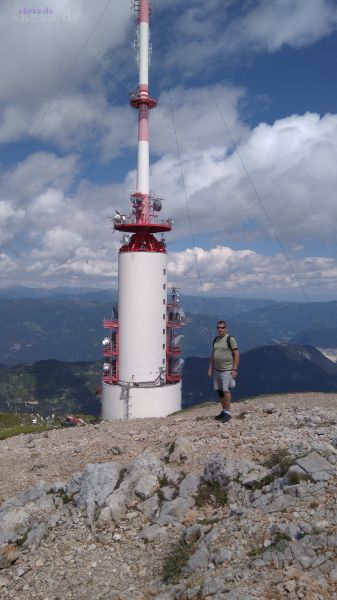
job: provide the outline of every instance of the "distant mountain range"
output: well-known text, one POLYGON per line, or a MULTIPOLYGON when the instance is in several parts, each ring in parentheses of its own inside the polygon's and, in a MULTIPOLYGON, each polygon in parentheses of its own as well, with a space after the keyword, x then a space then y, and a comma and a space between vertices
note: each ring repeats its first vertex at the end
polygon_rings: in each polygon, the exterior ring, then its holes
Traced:
POLYGON ((14 286, 12 287, 0 288, 0 298, 15 299, 38 299, 49 298, 66 297, 81 298, 85 297, 89 300, 96 300, 100 302, 109 301, 113 294, 117 297, 116 291, 112 292, 111 290, 99 290, 85 287, 81 288, 58 287, 50 288, 33 288, 22 286, 14 286))
POLYGON ((100 383, 101 363, 84 362, 70 363, 52 360, 36 362, 30 365, 20 365, 13 367, 0 369, 0 412, 33 413, 38 413, 44 417, 52 414, 61 415, 68 413, 83 413, 98 416, 100 412, 100 403, 95 393, 100 383))
MULTIPOLYGON (((245 398, 268 394, 273 394, 297 392, 337 392, 337 365, 328 359, 314 347, 307 345, 303 346, 295 345, 271 345, 253 349, 241 355, 237 385, 232 394, 233 400, 241 400, 245 398)), ((215 393, 211 391, 213 382, 206 377, 210 359, 191 357, 186 360, 183 376, 183 396, 185 406, 206 401, 210 398, 216 399, 215 393)))
MULTIPOLYGON (((38 413, 46 416, 54 413, 58 415, 76 412, 99 415, 100 405, 95 393, 100 383, 101 362, 81 362, 71 363, 48 360, 32 364, 0 369, 0 412, 27 412, 38 413)), ((251 350, 241 355, 238 383, 233 393, 233 400, 239 400, 260 395, 299 392, 337 392, 337 365, 329 360, 313 347, 293 345, 270 345, 251 350)), ((183 406, 186 407, 203 402, 216 400, 211 381, 207 376, 208 358, 191 357, 186 360, 183 375, 183 406)))
POLYGON ((328 327, 330 328, 315 329, 302 331, 295 335, 292 339, 292 343, 313 345, 320 348, 337 348, 337 327, 328 327))
MULTIPOLYGON (((0 289, 0 364, 13 365, 51 359, 76 362, 81 361, 97 361, 101 359, 101 341, 105 335, 102 325, 103 318, 111 316, 116 297, 112 291, 100 290, 70 290, 66 288, 56 290, 30 290, 26 288, 0 289)), ((320 348, 337 348, 337 302, 313 303, 275 302, 267 300, 249 300, 237 298, 207 298, 204 302, 200 297, 182 296, 181 301, 186 313, 186 326, 184 330, 183 351, 184 356, 204 357, 209 355, 217 318, 225 318, 229 322, 230 333, 236 337, 242 352, 265 345, 288 342, 300 344, 309 343, 320 348)))
POLYGON ((101 341, 104 335, 102 325, 103 317, 111 317, 112 307, 112 302, 98 303, 80 298, 61 297, 57 298, 33 299, 6 299, 0 298, 0 362, 9 365, 24 363, 30 363, 45 359, 53 359, 69 361, 86 361, 99 360, 101 356, 101 341))

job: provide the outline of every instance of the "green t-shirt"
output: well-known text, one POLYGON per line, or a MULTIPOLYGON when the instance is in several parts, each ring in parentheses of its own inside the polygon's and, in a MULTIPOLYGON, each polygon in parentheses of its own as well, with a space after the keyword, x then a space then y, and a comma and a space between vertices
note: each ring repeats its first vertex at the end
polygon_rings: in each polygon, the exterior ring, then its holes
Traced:
MULTIPOLYGON (((221 337, 219 335, 215 338, 213 346, 213 366, 216 370, 223 371, 228 371, 232 369, 233 365, 233 357, 232 352, 228 346, 227 340, 228 334, 221 337)), ((231 336, 230 341, 232 349, 237 349, 238 347, 235 337, 231 336)))

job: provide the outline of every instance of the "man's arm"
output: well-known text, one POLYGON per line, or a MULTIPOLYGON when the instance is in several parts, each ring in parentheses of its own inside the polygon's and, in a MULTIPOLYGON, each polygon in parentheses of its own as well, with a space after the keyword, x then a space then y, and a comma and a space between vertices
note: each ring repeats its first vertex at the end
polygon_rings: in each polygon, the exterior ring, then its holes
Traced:
POLYGON ((214 351, 213 351, 210 358, 210 363, 208 371, 208 376, 210 377, 212 376, 213 364, 214 355, 214 351))
POLYGON ((234 379, 236 378, 238 371, 239 360, 240 356, 239 351, 236 347, 235 349, 232 349, 233 360, 232 375, 234 379))

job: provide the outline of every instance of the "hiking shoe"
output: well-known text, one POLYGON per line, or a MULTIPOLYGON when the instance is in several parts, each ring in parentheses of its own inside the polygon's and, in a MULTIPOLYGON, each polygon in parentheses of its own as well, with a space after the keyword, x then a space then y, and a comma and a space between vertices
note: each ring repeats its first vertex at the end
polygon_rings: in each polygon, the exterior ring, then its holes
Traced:
POLYGON ((231 415, 227 413, 224 413, 219 421, 222 423, 226 423, 230 421, 231 419, 231 415))
POLYGON ((219 414, 213 417, 216 420, 221 420, 224 415, 225 414, 221 411, 219 414))

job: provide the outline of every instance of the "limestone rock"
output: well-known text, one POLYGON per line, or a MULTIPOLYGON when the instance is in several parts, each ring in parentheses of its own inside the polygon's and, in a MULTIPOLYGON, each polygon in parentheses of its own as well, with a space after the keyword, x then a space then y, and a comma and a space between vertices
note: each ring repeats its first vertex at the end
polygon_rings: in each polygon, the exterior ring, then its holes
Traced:
POLYGON ((185 498, 194 494, 197 492, 200 482, 200 478, 195 475, 189 472, 180 484, 179 489, 179 493, 180 497, 185 498))
POLYGON ((158 541, 163 541, 169 538, 169 532, 163 527, 157 526, 159 525, 150 525, 146 527, 141 531, 140 536, 144 539, 149 542, 158 541))
POLYGON ((206 545, 202 542, 194 554, 190 557, 185 567, 184 568, 184 572, 194 572, 197 570, 202 569, 207 567, 209 562, 209 551, 206 545))
POLYGON ((176 462, 183 462, 189 459, 193 452, 193 445, 189 439, 181 436, 180 436, 175 439, 172 450, 169 454, 169 463, 176 462))
POLYGON ((194 526, 187 527, 184 532, 183 535, 183 539, 185 543, 189 545, 193 544, 202 537, 203 529, 201 525, 192 525, 194 526))
POLYGON ((105 501, 106 506, 110 508, 111 518, 115 521, 119 521, 124 514, 125 514, 127 510, 127 506, 126 495, 124 490, 119 489, 111 494, 105 501))
POLYGON ((103 506, 106 500, 114 490, 119 480, 122 468, 120 464, 110 462, 101 464, 87 464, 84 470, 80 490, 76 498, 75 504, 80 508, 85 510, 90 522, 94 522, 96 509, 103 506))
POLYGON ((272 403, 267 403, 263 409, 263 412, 267 414, 272 414, 276 412, 277 410, 276 405, 272 403))
POLYGON ((159 486, 159 482, 157 476, 151 473, 146 473, 139 478, 135 485, 134 490, 135 494, 143 499, 147 499, 155 493, 159 486))
POLYGON ((149 498, 143 502, 138 505, 138 509, 146 516, 150 517, 154 517, 159 509, 159 499, 157 495, 153 496, 153 497, 149 498))
POLYGON ((186 513, 193 504, 192 500, 179 497, 171 501, 164 502, 161 509, 160 513, 156 521, 157 524, 162 525, 172 523, 179 521, 181 522, 184 518, 186 513))
POLYGON ((206 461, 203 474, 203 480, 210 482, 218 482, 225 490, 231 481, 235 481, 245 486, 252 487, 261 482, 269 473, 268 469, 267 469, 262 466, 246 460, 234 459, 228 458, 225 454, 218 453, 209 456, 206 461))
POLYGON ((296 460, 296 464, 306 472, 312 480, 316 482, 321 481, 325 481, 329 479, 335 470, 329 462, 323 457, 315 451, 303 457, 296 460))

